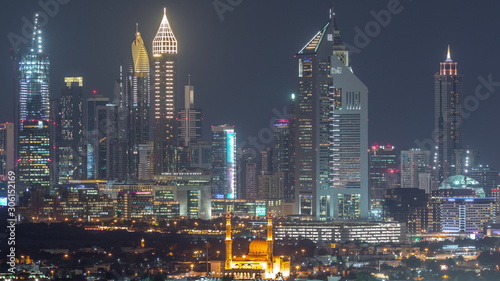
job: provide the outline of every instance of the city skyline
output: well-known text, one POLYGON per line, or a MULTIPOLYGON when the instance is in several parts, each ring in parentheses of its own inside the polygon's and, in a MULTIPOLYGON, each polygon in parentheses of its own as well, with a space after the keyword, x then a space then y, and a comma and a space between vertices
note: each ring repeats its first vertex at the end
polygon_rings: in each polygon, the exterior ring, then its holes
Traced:
MULTIPOLYGON (((273 116, 273 107, 281 112, 288 99, 290 91, 294 91, 293 55, 310 33, 324 24, 325 14, 332 1, 321 1, 312 5, 304 5, 303 0, 290 4, 290 17, 301 17, 300 24, 289 22, 290 30, 283 31, 282 40, 291 47, 280 49, 285 43, 277 43, 272 62, 262 54, 252 63, 243 51, 251 47, 257 48, 265 42, 239 38, 264 38, 276 43, 271 37, 274 29, 281 30, 282 23, 267 22, 283 3, 243 2, 231 12, 226 12, 222 22, 212 4, 185 5, 175 1, 159 1, 138 10, 134 18, 121 19, 117 21, 122 27, 113 34, 113 41, 119 41, 121 46, 130 44, 137 21, 148 50, 165 6, 169 20, 181 46, 186 47, 179 55, 178 92, 187 82, 187 74, 192 73, 192 83, 197 89, 197 99, 205 110, 205 130, 209 130, 209 125, 228 123, 234 124, 239 136, 239 143, 246 141, 248 136, 257 136, 273 116), (198 40, 207 42, 205 48, 215 52, 213 57, 222 60, 214 74, 206 75, 214 58, 206 57, 205 51, 195 47, 198 40), (248 19, 259 11, 268 28, 249 32, 250 26, 248 19), (251 71, 264 63, 275 72, 275 81, 270 81, 262 74, 251 71), (245 85, 246 77, 261 77, 262 83, 238 88, 233 84, 245 85), (226 53, 240 63, 233 65, 218 52, 226 53), (193 32, 202 20, 208 32, 193 32), (259 93, 258 99, 250 100, 249 92, 259 93), (268 112, 248 119, 249 114, 257 112, 268 112), (237 53, 233 49, 244 45, 250 45, 237 53), (226 37, 233 37, 233 41, 221 44, 226 37), (216 43, 206 41, 207 37, 212 37, 216 43), (197 17, 185 17, 186 13, 197 17), (226 105, 235 104, 234 108, 226 105), (262 89, 260 93, 255 87, 262 89)), ((416 46, 401 47, 403 42, 410 43, 405 30, 400 27, 410 18, 414 18, 424 7, 423 3, 401 2, 386 26, 380 26, 378 35, 371 37, 368 45, 353 52, 351 63, 356 73, 370 89, 370 143, 390 143, 401 149, 417 148, 420 141, 425 147, 427 139, 432 140, 433 76, 438 71, 437 64, 446 58, 446 46, 451 44, 453 59, 459 62, 464 79, 464 98, 474 95, 474 91, 481 81, 496 81, 495 64, 496 58, 489 53, 488 59, 476 52, 460 38, 460 23, 452 19, 431 32, 430 24, 436 15, 436 10, 447 5, 445 1, 426 13, 430 20, 422 20, 413 26, 407 26, 409 34, 417 26, 433 39, 431 44, 411 43, 419 46, 422 51, 410 53, 416 46), (381 50, 385 52, 377 59, 374 53, 381 50), (402 40, 388 40, 399 34, 402 40), (409 71, 396 71, 404 65, 409 71), (381 83, 389 78, 394 83, 381 83), (382 71, 373 71, 381 65, 382 71), (382 57, 385 65, 379 64, 382 57), (423 108, 420 113, 414 108, 423 108)), ((85 70, 85 63, 61 63, 61 59, 51 55, 51 95, 57 95, 57 90, 63 86, 63 76, 85 76, 85 94, 94 89, 109 97, 112 93, 113 82, 119 74, 119 65, 126 65, 129 51, 126 47, 113 53, 105 46, 103 62, 88 59, 95 64, 104 63, 103 70, 93 73, 85 70), (103 78, 91 77, 100 73, 103 78)), ((499 123, 498 113, 494 112, 495 96, 494 92, 487 100, 480 100, 477 110, 465 111, 471 116, 465 120, 464 145, 471 145, 482 153, 480 163, 498 167, 499 160, 494 157, 495 153, 494 137, 486 139, 487 132, 481 124, 499 123)), ((336 7, 343 40, 355 47, 357 27, 363 29, 371 22, 376 22, 374 15, 388 9, 387 3, 369 3, 365 1, 357 1, 353 4, 337 0, 336 7), (367 4, 360 9, 359 3, 367 4)), ((62 53, 64 57, 79 51, 69 47, 80 40, 73 37, 74 31, 70 33, 60 23, 75 15, 76 8, 96 7, 94 1, 85 6, 79 2, 73 1, 61 7, 44 28, 49 54, 62 53), (58 34, 70 35, 67 40, 57 38, 58 34)), ((5 34, 11 32, 22 34, 22 17, 31 18, 29 10, 35 11, 40 8, 34 1, 31 6, 25 3, 12 6, 15 11, 5 19, 10 19, 7 26, 1 27, 5 34)), ((94 33, 81 33, 81 39, 90 42, 92 38, 111 34, 112 28, 101 24, 113 22, 111 17, 105 20, 97 17, 95 22, 87 23, 91 26, 98 23, 103 26, 94 33)), ((5 52, 0 56, 6 76, 1 82, 5 89, 12 89, 10 63, 5 52)), ((472 14, 487 13, 491 9, 470 4, 465 7, 453 7, 453 13, 460 16, 467 8, 472 14)), ((111 4, 105 3, 96 14, 109 13, 111 4)), ((11 121, 10 114, 7 109, 0 115, 3 121, 11 121)), ((481 25, 473 18, 468 23, 468 28, 476 28, 481 25)), ((1 49, 6 49, 9 42, 5 39, 1 49)), ((130 11, 134 5, 117 9, 130 11)), ((487 93, 488 85, 484 85, 482 90, 487 93)), ((259 142, 259 146, 271 143, 259 142)), ((496 85, 488 86, 494 90, 496 85)))

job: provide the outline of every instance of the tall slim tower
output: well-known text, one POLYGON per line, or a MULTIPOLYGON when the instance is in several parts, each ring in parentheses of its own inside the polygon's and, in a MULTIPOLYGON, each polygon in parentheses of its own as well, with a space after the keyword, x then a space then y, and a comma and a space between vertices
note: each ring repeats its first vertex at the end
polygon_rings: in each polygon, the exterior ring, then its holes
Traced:
POLYGON ((368 218, 368 102, 368 89, 353 73, 349 64, 349 50, 342 42, 335 20, 335 14, 331 8, 329 22, 295 55, 298 66, 297 92, 294 102, 294 149, 296 202, 300 214, 313 216, 317 219, 359 219, 368 218))
POLYGON ((132 68, 127 78, 127 91, 128 125, 128 171, 129 177, 135 179, 138 177, 139 155, 139 145, 146 144, 150 141, 149 133, 150 129, 149 117, 150 95, 150 68, 149 57, 144 42, 137 27, 135 38, 131 46, 132 62, 132 68))
POLYGON ((44 52, 42 31, 38 22, 39 15, 36 14, 34 20, 33 36, 27 50, 22 55, 19 62, 19 106, 18 163, 18 185, 21 190, 32 189, 38 190, 43 194, 49 194, 51 183, 51 154, 50 150, 51 144, 50 140, 49 119, 50 111, 49 88, 49 56, 44 52))
POLYGON ((238 198, 236 190, 236 134, 233 126, 226 125, 212 126, 212 198, 217 199, 234 199, 238 198))
POLYGON ((434 107, 435 111, 434 120, 435 132, 435 146, 433 164, 434 189, 445 179, 453 175, 457 161, 455 158, 455 150, 462 149, 463 129, 463 119, 462 115, 463 105, 463 76, 458 74, 457 62, 452 62, 450 49, 448 45, 447 57, 445 61, 440 63, 440 71, 435 76, 435 103, 434 107))
POLYGON ((52 118, 55 123, 54 127, 55 135, 54 146, 55 154, 54 165, 57 166, 53 170, 55 174, 55 181, 60 184, 71 180, 84 179, 83 164, 83 149, 84 135, 83 112, 83 77, 64 77, 65 86, 62 91, 61 97, 56 100, 51 109, 54 113, 52 118))
POLYGON ((175 146, 177 142, 177 122, 176 118, 177 114, 176 105, 176 79, 177 41, 173 33, 166 15, 166 10, 165 8, 162 21, 153 42, 154 80, 154 97, 153 104, 154 112, 153 133, 155 164, 155 174, 159 174, 163 172, 168 172, 168 156, 169 148, 175 146))
POLYGON ((196 108, 194 101, 194 88, 189 81, 188 85, 185 86, 184 103, 184 108, 180 109, 178 114, 179 124, 179 145, 186 147, 189 147, 197 141, 201 139, 202 129, 202 113, 201 108, 196 108))

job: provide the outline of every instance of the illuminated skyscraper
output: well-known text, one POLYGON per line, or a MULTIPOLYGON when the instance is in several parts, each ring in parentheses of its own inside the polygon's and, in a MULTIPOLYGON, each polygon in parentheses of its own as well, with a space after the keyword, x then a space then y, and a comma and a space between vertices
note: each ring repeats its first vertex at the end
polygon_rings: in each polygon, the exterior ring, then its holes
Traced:
POLYGON ((370 218, 374 220, 381 220, 382 216, 382 205, 385 192, 390 188, 390 181, 388 178, 389 174, 399 173, 396 162, 397 156, 393 145, 381 145, 375 144, 377 145, 372 145, 369 151, 369 179, 370 201, 370 218))
POLYGON ((83 166, 83 144, 84 140, 83 109, 83 77, 64 77, 65 85, 61 97, 55 100, 51 109, 54 113, 52 118, 55 123, 54 134, 54 166, 55 181, 60 184, 69 180, 84 179, 83 166))
POLYGON ((98 179, 97 172, 98 166, 97 159, 97 155, 99 144, 100 139, 98 138, 102 131, 106 129, 103 124, 99 124, 99 123, 95 121, 98 117, 97 112, 97 107, 104 106, 109 103, 109 98, 99 95, 95 94, 87 99, 87 108, 86 106, 87 114, 86 113, 87 121, 86 125, 87 145, 87 159, 86 163, 87 179, 98 179))
POLYGON ((132 59, 132 66, 127 77, 127 92, 128 124, 128 169, 129 176, 134 179, 138 177, 139 153, 139 145, 143 144, 147 144, 150 139, 149 134, 150 128, 149 116, 150 98, 150 67, 148 54, 144 43, 140 33, 137 28, 134 40, 131 47, 132 59))
POLYGON ((238 198, 236 191, 236 134, 233 126, 226 125, 212 126, 212 198, 217 199, 234 199, 238 198))
POLYGON ((162 21, 153 42, 154 82, 154 95, 153 104, 154 112, 153 133, 155 166, 155 174, 159 174, 163 172, 168 172, 169 149, 177 144, 177 129, 176 90, 176 79, 177 41, 173 33, 166 15, 166 10, 165 8, 162 21))
POLYGON ((43 48, 43 40, 42 31, 39 24, 38 14, 36 14, 34 20, 33 36, 27 50, 21 55, 19 62, 19 112, 18 157, 18 185, 20 189, 34 189, 38 190, 43 194, 49 194, 51 183, 51 163, 49 119, 50 111, 49 88, 49 59, 43 48))
POLYGON ((353 73, 349 64, 349 50, 342 42, 335 21, 335 14, 332 9, 330 13, 330 20, 296 55, 298 74, 297 92, 294 103, 294 112, 293 116, 295 157, 295 180, 296 200, 300 214, 313 216, 317 219, 359 219, 368 217, 368 108, 367 88, 353 73))
POLYGON ((409 150, 401 151, 401 188, 421 188, 421 186, 426 186, 425 182, 421 183, 421 179, 426 179, 425 175, 428 175, 430 172, 431 160, 430 151, 428 150, 413 149, 409 150))
POLYGON ((435 112, 434 118, 435 134, 435 146, 433 164, 434 185, 437 186, 445 179, 455 174, 455 167, 457 163, 455 156, 457 149, 462 149, 463 129, 463 119, 462 115, 463 107, 463 76, 458 74, 457 62, 452 62, 449 45, 446 61, 440 63, 440 71, 435 76, 435 102, 434 106, 435 112))
POLYGON ((192 143, 196 143, 197 141, 201 139, 202 129, 202 113, 201 108, 196 108, 194 101, 194 85, 193 87, 189 81, 189 84, 185 86, 184 104, 184 108, 179 111, 179 145, 186 147, 190 147, 192 143))

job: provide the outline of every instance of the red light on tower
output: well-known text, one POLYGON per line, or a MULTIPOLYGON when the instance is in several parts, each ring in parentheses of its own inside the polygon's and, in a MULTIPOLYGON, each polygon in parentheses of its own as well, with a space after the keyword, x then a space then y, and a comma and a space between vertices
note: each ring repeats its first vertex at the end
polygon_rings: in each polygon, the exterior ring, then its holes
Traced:
POLYGON ((93 94, 97 94, 97 90, 95 89, 93 90, 92 91, 93 94))

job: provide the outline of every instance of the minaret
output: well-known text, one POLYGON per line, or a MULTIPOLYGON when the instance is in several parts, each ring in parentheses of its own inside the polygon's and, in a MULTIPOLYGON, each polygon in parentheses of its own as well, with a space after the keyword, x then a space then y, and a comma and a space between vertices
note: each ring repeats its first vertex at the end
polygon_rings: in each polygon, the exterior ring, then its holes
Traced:
POLYGON ((463 131, 463 119, 462 115, 463 105, 463 76, 458 74, 458 63, 452 60, 451 55, 450 46, 448 45, 446 61, 440 63, 440 70, 435 76, 435 103, 434 107, 435 111, 434 122, 435 144, 434 151, 433 176, 434 180, 433 185, 434 190, 445 179, 456 174, 456 169, 459 165, 458 159, 460 155, 462 147, 463 131))
POLYGON ((168 167, 168 153, 169 149, 177 144, 177 129, 176 90, 176 72, 177 50, 177 41, 173 33, 166 15, 166 9, 164 9, 164 15, 152 45, 154 68, 154 91, 153 108, 154 112, 153 133, 154 148, 155 168, 155 174, 159 174, 163 172, 169 172, 168 167))
POLYGON ((231 217, 231 214, 228 212, 226 215, 226 236, 225 240, 226 248, 226 254, 225 267, 226 271, 231 269, 232 257, 232 242, 233 244, 232 237, 231 217))
POLYGON ((271 276, 273 272, 273 244, 274 246, 273 230, 272 215, 270 211, 267 216, 267 241, 266 239, 267 247, 267 272, 268 276, 266 277, 274 277, 272 276, 271 276))

